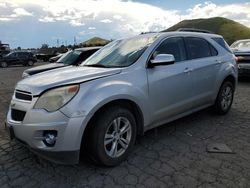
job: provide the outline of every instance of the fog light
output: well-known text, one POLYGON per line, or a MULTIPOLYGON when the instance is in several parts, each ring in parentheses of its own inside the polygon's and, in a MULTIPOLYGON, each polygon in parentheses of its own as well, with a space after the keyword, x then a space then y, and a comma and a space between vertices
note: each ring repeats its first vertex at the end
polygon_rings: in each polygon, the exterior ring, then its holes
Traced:
POLYGON ((57 132, 58 131, 44 131, 44 139, 43 141, 45 145, 50 147, 54 146, 56 142, 57 132))

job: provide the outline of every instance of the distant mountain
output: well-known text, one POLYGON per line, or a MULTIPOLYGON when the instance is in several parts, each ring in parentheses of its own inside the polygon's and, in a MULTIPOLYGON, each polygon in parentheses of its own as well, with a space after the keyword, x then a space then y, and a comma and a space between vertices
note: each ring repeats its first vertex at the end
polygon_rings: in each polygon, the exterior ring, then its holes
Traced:
POLYGON ((231 44, 235 41, 241 39, 250 39, 250 28, 232 20, 220 17, 213 17, 215 18, 202 19, 184 20, 173 26, 163 31, 174 31, 180 28, 192 28, 203 29, 211 31, 214 33, 218 34, 223 36, 226 41, 230 44, 231 44))
POLYGON ((94 37, 90 39, 79 44, 82 46, 103 46, 110 42, 111 41, 102 38, 96 37, 94 37))

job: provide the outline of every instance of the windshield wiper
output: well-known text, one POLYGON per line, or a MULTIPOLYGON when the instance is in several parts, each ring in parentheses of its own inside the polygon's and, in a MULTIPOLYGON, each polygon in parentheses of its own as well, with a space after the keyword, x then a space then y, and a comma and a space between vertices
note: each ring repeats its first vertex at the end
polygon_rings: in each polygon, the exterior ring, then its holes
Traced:
POLYGON ((89 65, 84 65, 82 66, 93 67, 98 67, 107 68, 109 67, 102 64, 87 64, 89 65))

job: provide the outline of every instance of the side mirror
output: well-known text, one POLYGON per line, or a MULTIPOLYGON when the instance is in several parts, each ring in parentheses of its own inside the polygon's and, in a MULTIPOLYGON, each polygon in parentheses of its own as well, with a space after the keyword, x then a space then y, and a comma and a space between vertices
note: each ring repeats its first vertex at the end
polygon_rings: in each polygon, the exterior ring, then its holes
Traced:
POLYGON ((158 54, 155 58, 150 61, 151 66, 167 65, 174 64, 175 60, 174 56, 171 54, 158 54))

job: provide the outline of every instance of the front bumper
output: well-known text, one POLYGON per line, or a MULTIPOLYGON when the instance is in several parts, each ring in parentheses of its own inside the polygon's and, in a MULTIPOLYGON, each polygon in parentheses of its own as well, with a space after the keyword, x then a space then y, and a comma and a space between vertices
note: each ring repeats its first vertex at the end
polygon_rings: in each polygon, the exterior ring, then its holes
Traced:
POLYGON ((28 148, 31 151, 37 155, 47 160, 60 164, 75 164, 79 162, 80 150, 72 151, 49 151, 32 148, 24 141, 16 137, 14 131, 13 127, 6 124, 7 130, 9 134, 11 139, 15 139, 21 144, 28 148))
POLYGON ((10 132, 13 137, 27 146, 34 152, 40 156, 54 162, 61 163, 73 164, 78 163, 81 143, 82 137, 82 128, 84 117, 78 117, 70 118, 64 115, 62 112, 58 111, 50 113, 44 110, 37 109, 33 109, 33 101, 29 103, 18 100, 12 99, 11 103, 10 108, 7 115, 6 125, 10 132), (56 142, 54 146, 49 146, 45 144, 44 139, 44 131, 56 131, 57 133, 56 142), (23 120, 19 121, 13 120, 12 115, 13 117, 12 110, 21 110, 26 112, 23 120))
POLYGON ((238 67, 238 73, 239 77, 250 77, 250 63, 246 65, 239 64, 238 67))

